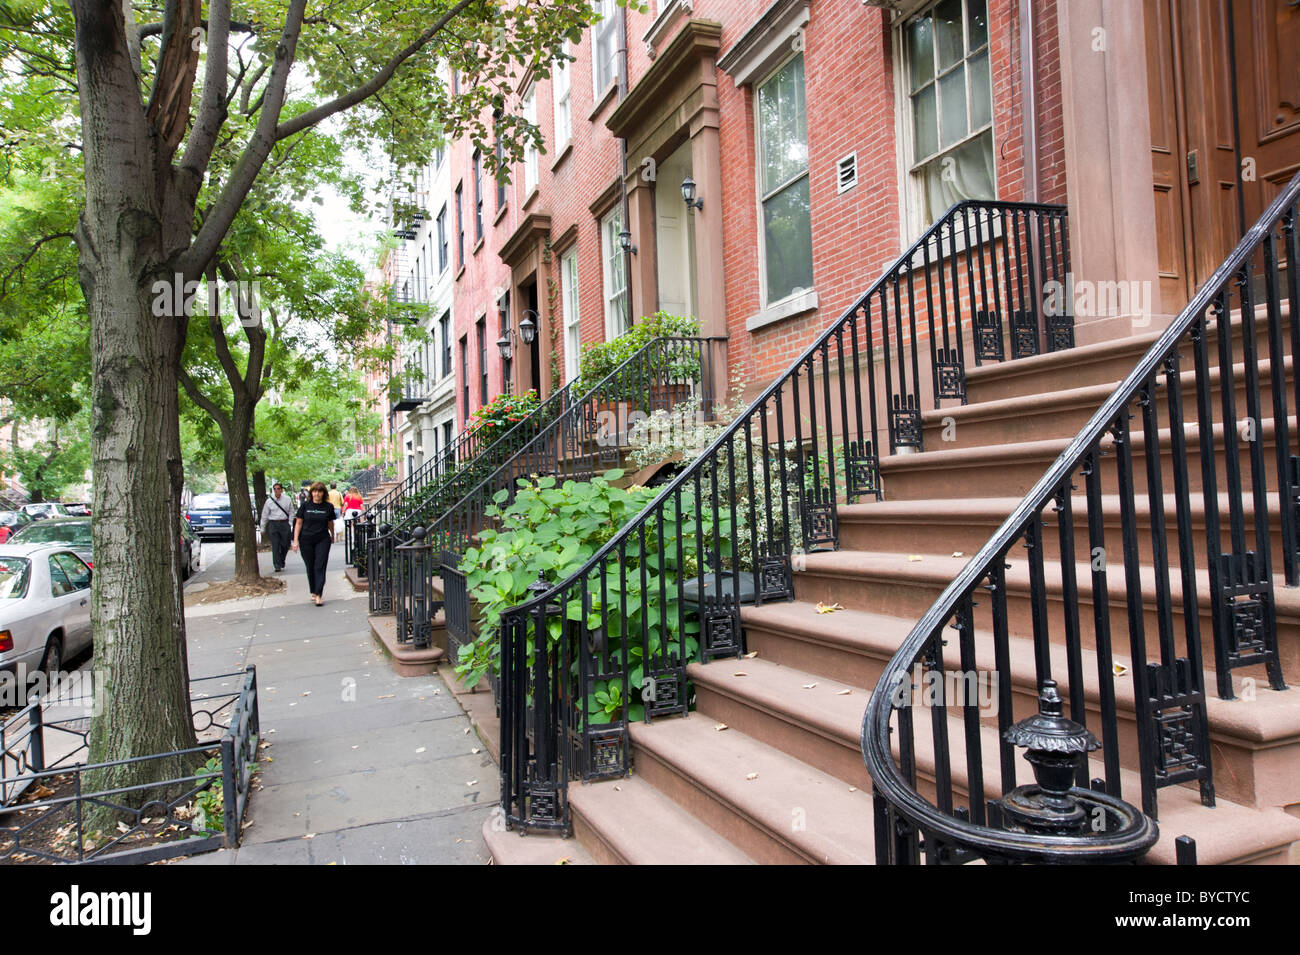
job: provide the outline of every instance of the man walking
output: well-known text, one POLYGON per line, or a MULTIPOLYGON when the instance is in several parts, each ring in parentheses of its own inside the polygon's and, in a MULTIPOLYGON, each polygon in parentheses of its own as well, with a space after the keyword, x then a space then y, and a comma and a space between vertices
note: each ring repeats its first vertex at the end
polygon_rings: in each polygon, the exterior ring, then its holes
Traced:
POLYGON ((291 528, 290 523, 294 508, 290 500, 284 493, 284 486, 278 482, 273 485, 273 495, 266 499, 260 517, 260 522, 263 532, 270 535, 274 572, 283 572, 286 555, 289 549, 291 537, 291 528))
POLYGON ((344 499, 342 494, 337 488, 337 484, 331 481, 326 499, 334 506, 336 513, 340 519, 336 523, 336 532, 333 540, 337 543, 337 530, 342 527, 342 516, 344 512, 344 499))

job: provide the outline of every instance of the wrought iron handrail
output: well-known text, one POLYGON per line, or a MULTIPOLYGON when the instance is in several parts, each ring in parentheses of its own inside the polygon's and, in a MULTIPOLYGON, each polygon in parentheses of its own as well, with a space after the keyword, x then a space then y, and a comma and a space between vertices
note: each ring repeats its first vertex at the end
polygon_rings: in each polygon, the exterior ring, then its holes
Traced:
MULTIPOLYGON (((1231 668, 1265 663, 1272 688, 1284 690, 1272 613, 1266 467, 1260 440, 1249 440, 1256 552, 1247 554, 1232 352, 1231 287, 1236 285, 1249 419, 1262 428, 1260 383, 1256 355, 1254 259, 1262 251, 1276 450, 1287 582, 1296 584, 1297 532, 1291 519, 1300 472, 1290 451, 1276 229, 1282 230, 1288 264, 1291 354, 1300 355, 1297 207, 1300 179, 1296 175, 976 555, 968 562, 911 631, 882 674, 864 714, 861 744, 875 792, 878 861, 915 862, 921 834, 930 859, 946 850, 1011 861, 1105 861, 1137 855, 1155 841, 1151 830, 1079 835, 1008 830, 994 825, 1001 806, 983 806, 976 715, 962 705, 968 746, 970 806, 953 809, 950 768, 937 758, 938 806, 917 791, 908 673, 915 667, 942 668, 941 634, 955 619, 963 671, 974 668, 973 597, 982 586, 991 591, 999 683, 1007 686, 998 711, 1004 793, 1015 788, 1015 775, 1010 743, 1010 675, 1006 655, 1006 556, 1022 538, 1030 551, 1035 659, 1040 685, 1049 681, 1050 665, 1043 579, 1042 512, 1055 506, 1061 531, 1066 607, 1074 564, 1072 494, 1076 472, 1085 476, 1094 606, 1108 606, 1104 533, 1101 523, 1101 459, 1106 436, 1113 438, 1121 512, 1144 813, 1155 818, 1158 787, 1198 780, 1205 805, 1214 801, 1197 616, 1197 593, 1181 393, 1180 352, 1190 345, 1194 360, 1197 409, 1216 661, 1220 696, 1232 699, 1231 668), (1153 520, 1153 556, 1161 662, 1147 664, 1140 589, 1129 408, 1139 403, 1153 520), (1186 657, 1175 656, 1159 449, 1158 378, 1164 375, 1187 635, 1186 657), (1221 553, 1208 340, 1211 318, 1215 321, 1223 414, 1222 449, 1228 477, 1232 553, 1221 553), (1261 638, 1254 647, 1237 644, 1233 603, 1257 598, 1261 638), (1161 722, 1182 733, 1183 761, 1165 762, 1161 722), (898 714, 899 762, 891 751, 891 721, 898 714)), ((1097 609, 1097 652, 1106 779, 1098 781, 1115 801, 1122 797, 1109 626, 1097 609)), ((1086 722, 1077 608, 1067 624, 1071 718, 1080 725, 1086 722)), ((937 744, 946 744, 946 725, 936 716, 937 744)), ((1076 785, 1086 783, 1087 768, 1078 766, 1076 785)))
POLYGON ((971 334, 976 361, 1003 358, 1003 301, 1011 309, 1012 355, 1036 353, 1042 332, 1053 350, 1074 343, 1069 310, 1040 322, 1035 304, 1048 281, 1063 283, 1068 273, 1064 207, 1033 204, 968 201, 956 204, 915 242, 751 404, 578 570, 554 586, 540 581, 535 597, 503 612, 500 619, 502 805, 508 825, 569 830, 566 787, 571 774, 590 779, 623 775, 628 765, 628 720, 687 712, 686 662, 743 653, 739 604, 793 597, 792 556, 796 549, 838 545, 836 503, 880 494, 875 346, 881 350, 890 449, 922 446, 921 328, 928 329, 934 402, 965 398, 965 337, 971 334), (548 620, 558 614, 568 637, 550 637, 548 620), (635 591, 636 612, 629 618, 629 576, 635 591), (641 629, 634 649, 632 627, 641 629))

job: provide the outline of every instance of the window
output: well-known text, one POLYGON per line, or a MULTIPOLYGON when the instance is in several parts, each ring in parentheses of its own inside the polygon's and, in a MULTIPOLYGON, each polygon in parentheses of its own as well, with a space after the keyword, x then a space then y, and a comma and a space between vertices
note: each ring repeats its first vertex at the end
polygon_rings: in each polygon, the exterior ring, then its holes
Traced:
POLYGON ((965 199, 995 199, 991 91, 986 0, 945 0, 903 25, 904 79, 909 101, 910 152, 908 162, 913 202, 912 226, 916 233, 933 222, 953 203, 965 199))
POLYGON ((616 339, 627 331, 626 300, 626 276, 619 236, 623 227, 621 209, 616 208, 601 222, 602 258, 604 265, 604 284, 606 304, 605 325, 607 342, 616 339))
POLYGON ((481 385, 480 390, 480 405, 487 405, 489 398, 488 371, 485 318, 480 318, 476 324, 477 342, 479 353, 479 361, 481 385))
POLYGON ((462 207, 462 185, 458 184, 455 191, 455 204, 457 239, 458 243, 457 258, 457 262, 458 270, 464 266, 464 237, 462 207))
MULTIPOLYGON (((536 144, 529 140, 525 147, 524 156, 524 174, 525 196, 537 185, 538 179, 539 153, 536 144)), ((533 126, 537 126, 536 91, 535 85, 531 85, 522 98, 522 111, 525 119, 533 126)))
POLYGON ((446 377, 452 373, 452 355, 450 319, 450 312, 445 312, 439 322, 439 333, 442 346, 441 377, 446 377))
MULTIPOLYGON (((552 88, 554 100, 554 147, 557 155, 571 139, 570 83, 569 60, 561 59, 555 62, 552 72, 552 88)), ((569 46, 567 40, 562 49, 565 54, 569 54, 569 46)))
POLYGON ((74 590, 81 590, 89 588, 91 584, 91 577, 89 569, 79 557, 69 553, 60 553, 53 556, 65 572, 74 590))
POLYGON ((453 439, 453 422, 449 421, 443 423, 443 439, 444 447, 450 447, 453 439))
MULTIPOLYGON (((498 314, 499 338, 507 338, 509 333, 509 293, 507 292, 498 302, 498 314)), ((507 394, 511 392, 511 378, 512 360, 501 356, 501 379, 503 390, 507 394)))
POLYGON ((446 270, 448 265, 448 240, 446 228, 446 207, 444 204, 436 219, 436 233, 438 252, 438 269, 440 274, 446 270))
POLYGON ((480 151, 476 149, 473 153, 473 163, 476 242, 483 239, 483 229, 482 166, 482 159, 480 151))
POLYGON ((56 562, 53 556, 48 559, 52 597, 61 597, 75 592, 75 588, 60 565, 56 562))
POLYGON ((803 57, 800 53, 780 68, 757 89, 758 166, 759 194, 763 226, 765 301, 769 305, 812 287, 811 232, 803 57))
POLYGON ((435 148, 434 160, 433 165, 433 169, 436 170, 440 168, 445 158, 445 151, 443 147, 440 146, 435 148))
POLYGON ((495 156, 497 162, 496 195, 496 208, 498 212, 505 207, 507 200, 507 191, 504 176, 503 147, 499 129, 501 115, 500 111, 495 111, 494 116, 495 156))
POLYGON ((598 102, 616 78, 617 68, 617 0, 597 0, 595 7, 601 18, 592 27, 593 38, 592 45, 593 69, 593 99, 598 102))
POLYGON ((576 247, 565 254, 561 261, 561 300, 564 330, 565 376, 566 383, 573 381, 579 375, 580 341, 578 298, 577 251, 576 247))
POLYGON ((461 373, 463 392, 463 402, 464 420, 468 422, 470 411, 470 388, 468 346, 467 336, 462 336, 460 340, 461 368, 461 373))

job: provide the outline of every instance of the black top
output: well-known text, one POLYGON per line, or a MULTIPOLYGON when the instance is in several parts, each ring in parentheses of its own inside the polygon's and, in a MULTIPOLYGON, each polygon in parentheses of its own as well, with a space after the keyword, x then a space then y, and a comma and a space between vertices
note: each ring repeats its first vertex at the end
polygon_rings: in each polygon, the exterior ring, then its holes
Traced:
POLYGON ((299 540, 306 539, 314 542, 321 539, 329 539, 328 523, 336 519, 336 511, 333 505, 327 501, 319 504, 309 501, 300 505, 296 518, 302 521, 303 525, 299 535, 299 540))

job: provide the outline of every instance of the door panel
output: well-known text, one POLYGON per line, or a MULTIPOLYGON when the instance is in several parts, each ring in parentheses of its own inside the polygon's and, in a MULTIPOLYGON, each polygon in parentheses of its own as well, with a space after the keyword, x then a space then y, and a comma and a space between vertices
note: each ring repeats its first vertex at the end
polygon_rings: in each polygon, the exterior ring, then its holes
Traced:
POLYGON ((1254 159, 1255 180, 1242 184, 1247 223, 1252 223, 1300 167, 1300 6, 1279 0, 1235 0, 1235 14, 1241 144, 1243 160, 1254 159))
POLYGON ((1157 259, 1162 307, 1167 310, 1186 301, 1190 294, 1186 242, 1187 184, 1185 180, 1180 117, 1181 103, 1176 87, 1175 53, 1168 0, 1161 0, 1146 5, 1146 44, 1148 63, 1148 91, 1150 107, 1153 173, 1157 235, 1157 259))

